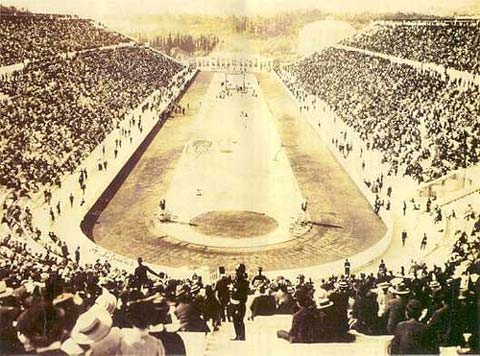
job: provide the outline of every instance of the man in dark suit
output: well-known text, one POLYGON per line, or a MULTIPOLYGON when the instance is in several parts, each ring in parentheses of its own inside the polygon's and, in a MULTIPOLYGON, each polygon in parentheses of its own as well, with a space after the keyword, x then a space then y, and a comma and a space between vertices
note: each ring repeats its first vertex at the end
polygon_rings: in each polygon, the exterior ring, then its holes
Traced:
POLYGON ((176 292, 177 296, 177 302, 176 307, 174 312, 180 323, 180 331, 197 332, 207 332, 209 331, 206 323, 203 319, 201 311, 194 302, 192 297, 190 293, 190 287, 187 285, 179 285, 176 292))
POLYGON ((257 275, 254 276, 251 283, 255 287, 257 283, 264 283, 268 281, 267 277, 264 275, 262 273, 263 270, 262 267, 258 267, 258 271, 257 275))
POLYGON ((252 318, 258 315, 273 315, 276 310, 276 305, 274 296, 266 293, 266 287, 263 285, 259 287, 259 291, 260 295, 257 295, 253 300, 250 309, 252 314, 252 318))
POLYGON ((458 298, 457 293, 456 294, 451 287, 447 290, 450 292, 442 296, 441 305, 433 314, 427 324, 429 332, 431 338, 437 341, 439 345, 444 347, 455 346, 459 346, 464 344, 464 339, 462 334, 460 312, 457 305, 453 305, 453 300, 458 298))
POLYGON ((135 269, 134 273, 135 279, 135 283, 138 289, 149 283, 150 279, 149 279, 147 274, 149 273, 154 275, 160 278, 162 278, 162 276, 154 271, 150 268, 142 263, 144 262, 140 256, 137 260, 138 264, 138 265, 135 269))
POLYGON ((316 342, 316 334, 315 330, 316 326, 316 317, 317 315, 314 303, 307 291, 302 288, 296 294, 297 305, 301 309, 293 315, 292 325, 290 331, 281 330, 277 331, 277 337, 284 339, 292 343, 311 343, 316 342))
POLYGON ((389 354, 393 355, 418 354, 439 354, 439 347, 428 337, 427 327, 418 321, 422 311, 421 303, 417 300, 413 299, 406 304, 406 316, 407 320, 399 323, 396 328, 394 337, 391 342, 389 348, 389 354))
POLYGON ((385 322, 387 334, 393 335, 395 332, 396 326, 401 322, 405 320, 405 309, 410 291, 403 283, 399 283, 392 291, 395 296, 396 297, 390 300, 386 307, 383 315, 383 319, 385 322))
POLYGON ((292 314, 294 311, 295 306, 296 308, 296 303, 292 295, 293 291, 293 287, 290 287, 285 284, 281 284, 275 296, 277 308, 276 311, 277 314, 292 314))
POLYGON ((221 278, 216 282, 215 289, 219 301, 221 306, 221 317, 223 322, 225 322, 227 318, 230 322, 230 314, 227 310, 230 300, 230 292, 229 287, 232 283, 231 278, 225 275, 225 272, 222 266, 220 269, 221 278))
POLYGON ((348 329, 348 319, 347 312, 348 308, 349 290, 349 283, 345 280, 340 280, 335 291, 328 297, 334 303, 329 314, 333 315, 336 321, 335 326, 335 331, 336 337, 340 340, 347 333, 348 329))
POLYGON ((231 303, 232 317, 236 336, 232 341, 245 341, 245 326, 244 319, 246 311, 246 303, 249 292, 249 283, 246 277, 246 266, 242 263, 237 266, 236 271, 236 275, 235 279, 233 283, 233 287, 231 295, 231 303))

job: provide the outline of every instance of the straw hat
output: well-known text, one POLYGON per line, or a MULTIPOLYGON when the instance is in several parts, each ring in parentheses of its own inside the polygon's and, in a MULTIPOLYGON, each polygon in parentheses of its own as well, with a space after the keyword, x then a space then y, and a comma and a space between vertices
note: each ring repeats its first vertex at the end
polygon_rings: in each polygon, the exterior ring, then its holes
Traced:
POLYGON ((377 284, 377 288, 380 289, 386 289, 390 287, 391 287, 391 283, 387 281, 383 281, 385 282, 381 282, 377 284))
POLYGON ((13 289, 8 287, 7 286, 5 281, 0 281, 0 299, 3 298, 5 298, 11 296, 13 293, 13 289))
POLYGON ((333 305, 334 304, 331 300, 327 298, 323 298, 318 301, 318 304, 317 309, 324 309, 329 307, 333 305))
POLYGON ((341 289, 348 289, 349 287, 349 286, 348 282, 344 280, 340 280, 338 283, 338 287, 341 289))
POLYGON ((394 286, 396 287, 391 289, 392 293, 399 295, 406 295, 410 293, 410 289, 406 287, 407 286, 403 283, 401 283, 394 286))
POLYGON ((53 304, 56 305, 60 304, 67 301, 67 300, 72 299, 73 302, 74 295, 70 293, 62 293, 53 300, 53 304))
MULTIPOLYGON (((392 286, 395 286, 404 282, 404 278, 400 277, 396 277, 392 279, 391 278, 390 282, 392 286)), ((411 279, 414 279, 414 277, 413 275, 411 279)))
POLYGON ((436 280, 432 280, 434 281, 429 282, 429 287, 432 288, 439 288, 441 286, 439 282, 436 280))
POLYGON ((102 294, 96 299, 95 304, 100 306, 106 310, 110 315, 112 315, 116 309, 117 305, 117 300, 115 296, 107 291, 104 290, 102 294))
POLYGON ((201 285, 198 283, 194 283, 191 287, 190 293, 194 294, 198 293, 201 289, 201 285))
POLYGON ((103 339, 110 331, 112 324, 112 319, 109 313, 104 309, 99 306, 94 306, 79 317, 71 333, 71 337, 80 345, 90 345, 103 339))

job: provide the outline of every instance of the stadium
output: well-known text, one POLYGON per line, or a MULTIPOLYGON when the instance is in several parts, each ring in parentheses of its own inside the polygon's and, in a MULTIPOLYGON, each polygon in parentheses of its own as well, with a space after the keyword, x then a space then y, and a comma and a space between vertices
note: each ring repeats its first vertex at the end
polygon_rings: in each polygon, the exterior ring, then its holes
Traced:
POLYGON ((0 233, 0 355, 294 355, 479 354, 480 280, 480 20, 471 8, 466 16, 410 14, 350 14, 313 9, 266 15, 173 15, 128 17, 100 22, 96 17, 76 15, 72 8, 30 10, 0 4, 0 196, 2 207, 0 233))

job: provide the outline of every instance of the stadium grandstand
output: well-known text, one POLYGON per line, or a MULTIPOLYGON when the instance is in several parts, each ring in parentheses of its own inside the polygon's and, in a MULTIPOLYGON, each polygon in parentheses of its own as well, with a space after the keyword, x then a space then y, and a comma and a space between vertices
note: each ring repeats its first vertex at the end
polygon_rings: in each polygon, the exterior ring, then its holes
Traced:
POLYGON ((292 63, 261 66, 228 53, 228 62, 215 57, 215 69, 199 70, 192 62, 183 63, 92 20, 68 15, 37 14, 1 6, 0 13, 0 197, 2 205, 0 232, 0 354, 10 355, 291 355, 480 354, 480 170, 480 92, 479 73, 480 23, 478 19, 446 19, 378 21, 335 44, 292 63))

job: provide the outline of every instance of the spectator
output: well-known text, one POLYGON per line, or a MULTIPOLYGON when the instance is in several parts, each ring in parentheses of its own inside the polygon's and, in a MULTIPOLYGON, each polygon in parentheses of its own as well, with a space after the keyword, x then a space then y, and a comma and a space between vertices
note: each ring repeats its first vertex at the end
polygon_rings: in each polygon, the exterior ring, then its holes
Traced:
POLYGON ((297 291, 296 298, 298 306, 301 309, 293 315, 292 326, 289 332, 282 330, 277 331, 277 337, 288 341, 291 343, 312 343, 316 341, 316 314, 315 305, 307 290, 301 290, 297 291))
POLYGON ((180 331, 199 332, 208 332, 208 328, 206 323, 202 316, 202 311, 194 304, 193 299, 190 293, 191 288, 185 284, 183 285, 178 285, 176 293, 176 301, 175 314, 178 319, 180 323, 180 331))
POLYGON ((99 306, 90 309, 79 317, 76 324, 73 329, 71 335, 72 339, 85 350, 89 350, 92 355, 116 355, 119 351, 119 346, 121 338, 121 330, 117 327, 112 327, 112 319, 110 315, 106 310, 99 306))
POLYGON ((396 327, 399 323, 405 320, 405 308, 408 300, 408 296, 410 292, 409 288, 406 287, 404 283, 398 283, 392 291, 395 296, 387 305, 384 312, 383 318, 386 323, 386 329, 387 333, 392 335, 395 333, 396 327))
POLYGON ((439 349, 434 340, 428 339, 427 327, 418 321, 422 311, 422 306, 420 302, 412 298, 407 304, 406 309, 406 321, 400 322, 397 326, 394 337, 390 343, 389 354, 396 355, 425 354, 439 354, 439 349))
POLYGON ((153 304, 149 301, 144 301, 140 300, 132 303, 129 307, 129 317, 133 327, 122 329, 122 336, 119 348, 118 355, 144 355, 161 356, 165 355, 165 350, 161 341, 158 339, 150 335, 148 329, 152 323, 152 314, 153 304))
POLYGON ((255 296, 250 306, 252 320, 257 316, 268 315, 272 315, 275 313, 276 309, 275 299, 274 296, 267 293, 267 289, 265 285, 258 286, 258 295, 255 296))

